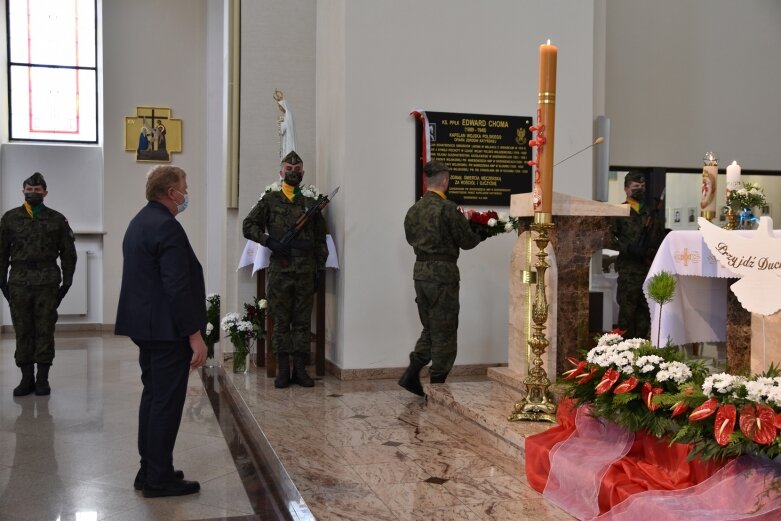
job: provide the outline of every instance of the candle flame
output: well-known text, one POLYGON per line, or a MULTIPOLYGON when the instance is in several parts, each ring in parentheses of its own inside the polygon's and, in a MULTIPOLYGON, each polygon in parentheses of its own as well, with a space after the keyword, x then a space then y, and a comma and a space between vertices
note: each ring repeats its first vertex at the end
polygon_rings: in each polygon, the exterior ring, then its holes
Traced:
POLYGON ((550 39, 547 39, 547 45, 550 45, 551 41, 550 39))

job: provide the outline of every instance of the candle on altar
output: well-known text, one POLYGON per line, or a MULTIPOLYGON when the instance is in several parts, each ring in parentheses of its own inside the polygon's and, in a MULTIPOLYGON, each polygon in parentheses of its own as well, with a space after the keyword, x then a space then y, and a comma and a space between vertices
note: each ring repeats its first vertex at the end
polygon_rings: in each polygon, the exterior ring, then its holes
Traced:
POLYGON ((726 169, 726 186, 727 196, 732 191, 740 188, 741 178, 741 168, 739 164, 734 160, 726 169))
POLYGON ((539 74, 538 109, 537 117, 538 137, 542 137, 542 145, 538 147, 537 168, 537 175, 535 175, 534 200, 534 211, 548 214, 552 213, 553 183, 553 163, 556 89, 557 55, 558 48, 548 42, 539 46, 540 63, 539 74))

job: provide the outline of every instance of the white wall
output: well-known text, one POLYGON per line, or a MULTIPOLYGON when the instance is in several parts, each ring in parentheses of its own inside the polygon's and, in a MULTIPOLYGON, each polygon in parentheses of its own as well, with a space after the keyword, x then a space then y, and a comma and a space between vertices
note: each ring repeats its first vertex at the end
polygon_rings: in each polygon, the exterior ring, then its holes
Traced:
MULTIPOLYGON (((207 98, 207 76, 210 72, 218 76, 222 74, 221 66, 215 71, 207 71, 207 0, 138 0, 131 2, 105 1, 103 6, 104 54, 104 139, 105 177, 103 198, 105 202, 104 279, 104 323, 114 324, 122 270, 121 244, 128 222, 147 203, 144 194, 146 173, 153 164, 135 162, 135 153, 124 151, 124 117, 134 115, 137 106, 155 106, 171 108, 173 117, 183 119, 183 152, 172 154, 172 163, 187 172, 190 203, 187 211, 178 217, 185 229, 196 254, 204 265, 206 257, 207 199, 221 195, 207 193, 207 163, 210 153, 219 153, 220 138, 211 143, 212 134, 222 132, 221 128, 208 128, 214 121, 206 117, 211 103, 221 104, 221 100, 207 98)), ((221 176, 221 171, 210 174, 221 176)))
MULTIPOLYGON (((402 222, 407 208, 414 203, 415 125, 408 113, 413 109, 493 114, 535 115, 537 94, 538 45, 549 38, 559 46, 556 141, 557 158, 590 143, 592 132, 593 11, 591 2, 565 2, 527 3, 508 0, 477 3, 465 0, 430 0, 425 2, 405 1, 340 2, 318 7, 318 30, 328 30, 328 38, 318 35, 318 45, 327 46, 327 54, 318 51, 318 95, 334 95, 325 101, 318 100, 318 154, 321 179, 343 187, 329 214, 342 260, 336 300, 336 340, 332 360, 342 368, 403 367, 419 331, 411 274, 414 257, 404 238, 402 222), (320 71, 321 64, 335 70, 320 71)), ((462 275, 458 365, 507 361, 507 276, 513 237, 495 238, 462 255, 459 263, 462 275)), ((556 191, 588 197, 591 192, 591 159, 586 155, 566 163, 557 172, 554 182, 556 191)))
POLYGON ((720 156, 722 169, 735 158, 747 169, 779 169, 780 162, 774 144, 781 133, 781 105, 777 99, 781 81, 781 2, 773 0, 659 0, 652 2, 641 0, 607 1, 607 54, 606 113, 612 123, 611 161, 613 165, 701 168, 703 154, 712 149, 720 156))

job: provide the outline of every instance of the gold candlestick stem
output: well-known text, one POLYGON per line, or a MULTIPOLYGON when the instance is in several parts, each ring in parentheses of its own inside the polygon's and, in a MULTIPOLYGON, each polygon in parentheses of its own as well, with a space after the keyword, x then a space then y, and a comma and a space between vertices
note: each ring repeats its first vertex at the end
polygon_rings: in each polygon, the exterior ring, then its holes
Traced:
POLYGON ((726 222, 723 228, 727 230, 733 230, 737 229, 737 213, 731 208, 733 207, 728 207, 726 215, 726 222))
POLYGON ((549 213, 536 213, 534 222, 530 227, 532 233, 536 233, 534 240, 538 248, 536 268, 536 294, 534 303, 532 307, 533 332, 528 342, 534 357, 528 363, 527 376, 524 382, 527 393, 523 400, 515 404, 508 421, 514 421, 526 420, 555 422, 556 405, 549 393, 548 389, 551 383, 543 366, 542 358, 549 343, 545 335, 545 329, 549 311, 549 307, 545 293, 545 273, 548 268, 546 248, 550 240, 550 233, 555 226, 549 213))

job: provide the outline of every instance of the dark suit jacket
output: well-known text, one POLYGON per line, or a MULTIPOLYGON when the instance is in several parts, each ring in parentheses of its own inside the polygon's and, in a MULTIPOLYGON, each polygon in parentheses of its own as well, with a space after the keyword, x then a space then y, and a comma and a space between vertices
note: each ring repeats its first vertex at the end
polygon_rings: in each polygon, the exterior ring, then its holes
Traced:
POLYGON ((183 227, 163 204, 152 200, 130 222, 123 241, 124 266, 115 329, 115 334, 129 336, 135 340, 148 341, 175 341, 180 340, 199 330, 204 331, 206 324, 205 286, 202 268, 191 247, 183 227))

